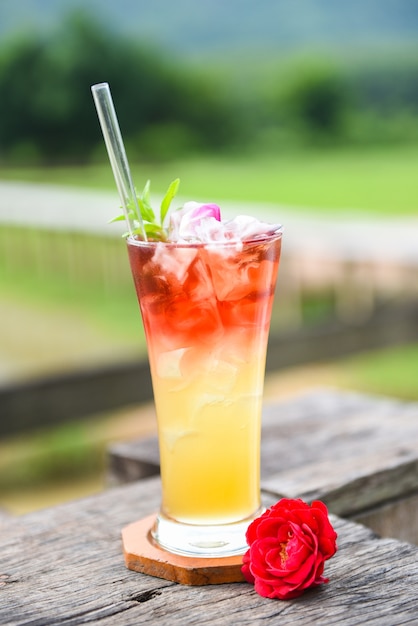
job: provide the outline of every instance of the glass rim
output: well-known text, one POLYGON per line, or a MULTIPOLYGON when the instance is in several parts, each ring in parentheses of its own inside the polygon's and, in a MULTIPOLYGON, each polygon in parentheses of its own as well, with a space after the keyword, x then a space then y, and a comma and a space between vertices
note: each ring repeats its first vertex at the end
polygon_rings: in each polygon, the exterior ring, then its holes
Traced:
POLYGON ((177 242, 154 240, 146 240, 138 239, 133 235, 127 235, 126 240, 127 244, 134 247, 155 247, 159 245, 169 248, 230 248, 267 243, 282 238, 283 234, 283 227, 279 225, 274 232, 267 235, 259 235, 249 239, 242 240, 216 241, 204 242, 198 241, 184 242, 186 241, 177 242))

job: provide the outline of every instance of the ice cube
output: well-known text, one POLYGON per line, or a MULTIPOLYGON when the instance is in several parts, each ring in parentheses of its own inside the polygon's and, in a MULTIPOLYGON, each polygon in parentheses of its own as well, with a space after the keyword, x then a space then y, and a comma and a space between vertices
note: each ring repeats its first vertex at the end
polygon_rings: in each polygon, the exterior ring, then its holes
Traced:
POLYGON ((192 247, 177 247, 168 245, 160 241, 156 246, 155 253, 152 259, 152 264, 158 264, 161 268, 163 274, 173 274, 180 283, 183 283, 187 275, 190 266, 197 254, 197 249, 192 247))
POLYGON ((232 390, 236 381, 238 373, 238 367, 229 361, 217 359, 210 363, 209 370, 210 374, 216 374, 216 389, 226 393, 232 390))
POLYGON ((200 368, 202 375, 202 389, 199 395, 198 410, 207 405, 229 402, 229 398, 236 384, 239 372, 239 367, 231 362, 217 358, 215 354, 207 354, 205 362, 201 361, 200 368))
POLYGON ((196 408, 196 417, 199 417, 199 414, 207 407, 211 407, 215 405, 220 405, 227 406, 232 404, 232 400, 227 395, 223 394, 205 393, 200 396, 196 408))
POLYGON ((162 353, 158 356, 157 365, 157 374, 160 378, 169 379, 182 379, 181 362, 184 355, 190 348, 181 348, 162 353))
POLYGON ((219 301, 230 300, 239 300, 249 293, 253 288, 250 278, 250 273, 251 267, 257 267, 257 263, 252 261, 252 257, 237 250, 235 246, 223 248, 214 246, 210 246, 205 250, 206 258, 206 262, 210 270, 213 287, 216 297, 219 301))
POLYGON ((192 437, 196 437, 199 433, 194 429, 166 428, 162 430, 161 435, 162 440, 166 447, 172 452, 178 442, 186 438, 192 437))
POLYGON ((254 217, 245 215, 240 215, 224 223, 227 238, 236 241, 247 241, 256 238, 269 236, 281 229, 281 225, 267 223, 259 220, 254 217))

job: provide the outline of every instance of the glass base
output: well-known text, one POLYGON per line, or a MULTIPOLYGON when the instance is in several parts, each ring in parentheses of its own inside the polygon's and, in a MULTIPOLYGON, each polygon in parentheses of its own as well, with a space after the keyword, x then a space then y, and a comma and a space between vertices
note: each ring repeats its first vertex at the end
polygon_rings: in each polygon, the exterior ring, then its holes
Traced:
POLYGON ((151 532, 154 541, 162 548, 175 554, 199 558, 219 558, 243 554, 247 551, 248 547, 245 536, 248 525, 264 511, 261 507, 252 516, 238 522, 219 525, 195 525, 178 522, 159 513, 151 532))

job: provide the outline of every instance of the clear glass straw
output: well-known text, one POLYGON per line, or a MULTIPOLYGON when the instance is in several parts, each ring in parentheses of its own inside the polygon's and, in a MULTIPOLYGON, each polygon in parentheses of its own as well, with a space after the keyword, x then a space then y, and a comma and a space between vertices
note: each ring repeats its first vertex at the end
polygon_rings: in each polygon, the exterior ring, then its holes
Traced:
POLYGON ((136 215, 139 221, 142 238, 146 241, 147 239, 138 204, 135 190, 117 117, 108 83, 100 83, 92 86, 91 88, 109 158, 125 216, 130 234, 132 235, 134 228, 133 222, 129 215, 129 206, 134 206, 136 215))

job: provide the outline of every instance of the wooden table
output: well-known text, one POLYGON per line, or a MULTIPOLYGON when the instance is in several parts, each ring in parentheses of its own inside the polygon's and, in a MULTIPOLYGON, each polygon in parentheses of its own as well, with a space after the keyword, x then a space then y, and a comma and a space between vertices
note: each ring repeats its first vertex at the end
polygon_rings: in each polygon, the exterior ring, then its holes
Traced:
MULTIPOLYGON (((191 587, 136 573, 125 568, 120 535, 122 527, 157 510, 160 499, 159 477, 152 477, 112 488, 97 496, 20 517, 0 519, 0 625, 5 626, 42 626, 96 623, 101 626, 155 624, 208 624, 212 626, 230 624, 252 625, 271 623, 286 625, 319 624, 395 626, 418 624, 418 546, 391 538, 381 538, 363 525, 331 515, 338 536, 338 552, 325 566, 331 582, 290 601, 267 600, 257 595, 251 585, 244 583, 191 587)), ((276 501, 281 494, 307 497, 328 496, 330 504, 345 514, 347 507, 361 513, 375 506, 383 507, 382 497, 374 498, 373 493, 385 494, 393 471, 398 478, 390 493, 400 492, 399 501, 416 497, 417 405, 405 405, 391 400, 367 398, 359 395, 320 391, 266 409, 263 450, 275 450, 263 463, 263 485, 266 504, 276 501), (359 467, 360 450, 369 463, 359 467), (391 446, 382 445, 391 431, 391 446), (399 426, 394 431, 388 427, 391 421, 399 426), (322 430, 324 420, 328 423, 327 433, 322 430), (342 455, 344 441, 347 457, 342 455), (332 428, 332 415, 336 422, 332 428)))

